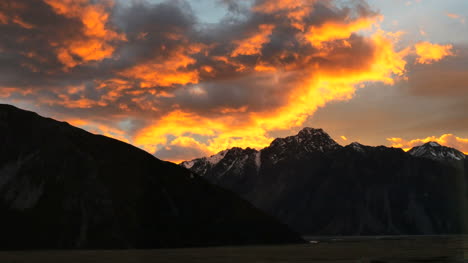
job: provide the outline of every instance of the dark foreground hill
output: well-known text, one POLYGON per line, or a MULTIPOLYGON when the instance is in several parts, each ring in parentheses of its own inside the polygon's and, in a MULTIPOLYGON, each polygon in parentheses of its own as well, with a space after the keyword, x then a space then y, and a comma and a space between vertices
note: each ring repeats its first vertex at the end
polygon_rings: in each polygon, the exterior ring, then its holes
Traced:
POLYGON ((330 136, 320 129, 305 128, 295 136, 275 139, 270 146, 261 150, 233 148, 211 157, 198 159, 180 164, 214 183, 236 192, 259 208, 278 218, 303 235, 397 235, 420 234, 453 234, 466 233, 468 202, 467 184, 468 172, 468 161, 463 153, 451 148, 441 146, 433 142, 415 148, 408 152, 395 148, 364 146, 356 142, 344 147, 336 143, 330 136))
POLYGON ((42 117, 36 114, 7 105, 0 105, 0 249, 110 248, 146 248, 244 244, 303 242, 300 238, 285 226, 228 191, 212 185, 188 170, 171 163, 161 161, 146 152, 127 144, 104 136, 94 135, 65 123, 42 117))

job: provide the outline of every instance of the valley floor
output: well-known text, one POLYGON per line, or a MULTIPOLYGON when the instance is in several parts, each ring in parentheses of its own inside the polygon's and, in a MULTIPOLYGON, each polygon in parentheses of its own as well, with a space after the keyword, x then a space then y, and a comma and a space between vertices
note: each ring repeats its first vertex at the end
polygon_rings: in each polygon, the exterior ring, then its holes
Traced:
POLYGON ((209 263, 230 262, 255 263, 338 262, 372 263, 429 262, 468 262, 468 236, 376 236, 374 237, 325 237, 313 238, 310 244, 302 245, 268 246, 195 248, 185 249, 136 250, 72 251, 20 251, 0 252, 0 262, 16 263, 31 262, 52 263, 73 262, 86 263, 131 263, 148 262, 167 263, 190 262, 209 263))

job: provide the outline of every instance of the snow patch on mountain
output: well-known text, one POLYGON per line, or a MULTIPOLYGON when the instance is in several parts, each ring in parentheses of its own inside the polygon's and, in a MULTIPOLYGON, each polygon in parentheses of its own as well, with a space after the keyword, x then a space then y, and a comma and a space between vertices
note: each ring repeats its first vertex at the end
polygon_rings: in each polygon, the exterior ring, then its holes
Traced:
POLYGON ((220 162, 225 156, 226 154, 229 150, 225 150, 223 151, 222 151, 215 155, 213 155, 210 157, 206 159, 209 163, 213 165, 213 166, 220 162))
MULTIPOLYGON (((192 169, 196 164, 201 162, 209 164, 210 166, 214 166, 220 162, 225 156, 229 150, 224 150, 222 151, 209 157, 205 157, 189 161, 185 161, 179 164, 183 167, 187 169, 192 169)), ((200 169, 197 169, 198 173, 200 169)))
POLYGON ((258 173, 261 167, 261 151, 260 151, 256 153, 255 156, 255 163, 257 171, 257 173, 258 173))
POLYGON ((187 169, 191 169, 194 165, 196 162, 196 160, 191 160, 193 161, 185 161, 180 164, 182 166, 187 169))

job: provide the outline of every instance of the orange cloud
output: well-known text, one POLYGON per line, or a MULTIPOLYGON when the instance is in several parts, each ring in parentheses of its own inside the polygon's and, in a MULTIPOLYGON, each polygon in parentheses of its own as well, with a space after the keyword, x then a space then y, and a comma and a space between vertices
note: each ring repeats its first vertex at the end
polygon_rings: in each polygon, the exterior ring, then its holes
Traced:
POLYGON ((253 7, 252 9, 257 12, 268 13, 270 14, 273 13, 286 10, 293 10, 297 8, 304 7, 304 5, 308 3, 310 4, 314 1, 293 0, 284 0, 282 1, 265 1, 253 7))
POLYGON ((125 131, 109 126, 105 125, 95 122, 89 121, 82 119, 67 119, 66 121, 72 125, 75 126, 85 129, 92 133, 104 135, 108 137, 116 139, 124 142, 129 143, 128 136, 125 131))
POLYGON ((31 29, 35 27, 35 26, 30 23, 27 22, 22 18, 18 15, 14 14, 18 11, 25 10, 25 6, 19 3, 11 3, 5 2, 7 3, 0 3, 0 24, 15 24, 20 26, 25 29, 31 29))
POLYGON ((436 62, 442 59, 447 56, 453 56, 454 54, 452 51, 453 46, 449 44, 445 45, 433 44, 429 42, 420 42, 415 45, 416 52, 417 56, 418 54, 417 63, 424 64, 430 64, 434 62, 436 62))
POLYGON ((450 18, 457 19, 461 18, 460 17, 458 14, 450 13, 445 14, 450 18))
POLYGON ((244 107, 236 108, 228 108, 224 107, 220 109, 216 109, 216 111, 218 111, 224 114, 233 113, 246 112, 248 110, 248 106, 242 106, 244 107))
POLYGON ((224 63, 227 65, 233 66, 234 67, 236 72, 241 72, 245 71, 247 67, 241 63, 237 62, 238 61, 230 60, 228 57, 224 56, 214 56, 210 58, 214 61, 219 61, 224 63))
POLYGON ((235 145, 241 147, 263 147, 267 145, 271 142, 272 138, 265 136, 265 130, 258 127, 250 127, 251 121, 240 118, 243 115, 237 116, 233 115, 221 116, 214 118, 208 118, 192 113, 176 110, 163 117, 159 120, 154 121, 153 124, 143 129, 136 134, 133 141, 136 145, 150 152, 154 153, 157 149, 163 145, 169 144, 173 141, 168 141, 168 135, 179 137, 193 137, 194 135, 203 136, 209 138, 206 143, 199 142, 209 153, 215 153, 235 145))
MULTIPOLYGON (((318 66, 310 68, 315 74, 306 75, 296 82, 290 84, 295 87, 289 91, 285 104, 278 108, 266 111, 253 111, 248 108, 232 109, 226 108, 220 110, 221 115, 213 116, 205 116, 195 113, 177 110, 171 112, 140 131, 134 136, 133 141, 136 145, 154 153, 160 148, 171 143, 168 136, 181 137, 204 137, 208 139, 199 142, 205 150, 211 154, 233 146, 244 147, 262 148, 269 145, 273 138, 268 135, 269 131, 289 129, 300 126, 320 107, 331 101, 348 100, 352 98, 356 89, 364 82, 372 81, 393 84, 393 75, 403 75, 406 63, 404 57, 408 54, 408 50, 395 51, 393 35, 378 30, 369 40, 374 48, 372 58, 364 67, 356 69, 344 67, 340 68, 330 68, 318 66)), ((272 79, 279 79, 286 78, 291 74, 288 70, 278 69, 273 72, 262 72, 266 74, 270 74, 272 79)), ((339 59, 348 59, 339 57, 339 59)))
POLYGON ((35 27, 35 26, 31 24, 24 21, 24 20, 17 16, 16 16, 11 19, 13 23, 15 23, 19 25, 24 28, 29 29, 31 29, 35 27))
POLYGON ((139 64, 132 67, 119 73, 120 76, 140 80, 140 87, 144 88, 158 86, 163 86, 168 87, 177 84, 185 85, 191 83, 198 83, 199 79, 199 74, 198 70, 191 70, 187 68, 196 62, 194 59, 182 53, 176 53, 161 61, 157 59, 152 60, 145 63, 139 64))
POLYGON ((263 1, 252 7, 252 11, 259 13, 268 14, 276 14, 277 17, 283 16, 287 17, 290 21, 291 26, 301 31, 305 31, 306 23, 304 20, 307 16, 313 9, 313 5, 318 1, 314 0, 284 0, 282 1, 263 1))
POLYGON ((319 26, 311 26, 304 36, 311 43, 315 46, 320 47, 326 42, 342 39, 348 39, 352 34, 362 30, 370 29, 373 25, 382 20, 383 17, 377 16, 375 17, 368 17, 360 18, 354 21, 348 22, 335 21, 327 22, 319 26))
POLYGON ((205 145, 190 137, 182 136, 180 136, 173 140, 166 146, 164 150, 169 151, 173 151, 175 147, 176 148, 179 147, 180 149, 184 149, 181 153, 177 154, 171 158, 171 161, 175 163, 180 163, 187 160, 192 157, 191 153, 186 150, 187 149, 191 149, 195 150, 198 154, 207 155, 211 154, 210 153, 210 152, 205 145))
POLYGON ((57 47, 57 58, 65 67, 65 69, 72 68, 78 65, 92 61, 97 61, 109 58, 113 55, 115 48, 112 43, 116 41, 126 41, 125 35, 116 32, 108 27, 109 15, 106 10, 112 6, 112 1, 104 1, 96 3, 86 0, 44 0, 47 4, 51 6, 57 14, 62 15, 68 18, 79 19, 82 24, 82 32, 85 38, 72 39, 66 40, 62 43, 51 43, 51 45, 57 47))
POLYGON ((407 151, 416 146, 419 146, 425 143, 433 141, 445 146, 451 147, 459 150, 468 155, 468 138, 464 138, 458 137, 452 134, 444 134, 439 137, 433 136, 421 139, 405 140, 401 138, 386 138, 391 144, 392 148, 393 147, 401 148, 407 151))
POLYGON ((460 15, 453 13, 446 13, 447 16, 452 19, 458 20, 460 23, 465 24, 466 21, 464 17, 460 15))
POLYGON ((255 71, 261 72, 270 71, 275 71, 277 70, 275 66, 269 65, 263 62, 260 62, 254 67, 255 71))
POLYGON ((92 108, 98 106, 106 106, 107 102, 100 100, 96 100, 90 99, 84 96, 82 92, 86 89, 84 85, 80 85, 78 86, 70 86, 62 88, 58 88, 54 90, 54 92, 58 98, 49 98, 47 97, 43 98, 39 96, 37 100, 44 104, 51 105, 51 106, 55 105, 59 105, 68 108, 72 108, 83 109, 92 108))
POLYGON ((261 24, 258 29, 258 32, 246 39, 233 42, 238 46, 231 52, 231 57, 235 57, 241 55, 254 55, 259 54, 263 44, 268 43, 269 41, 269 37, 275 27, 274 25, 261 24))
POLYGON ((447 16, 453 19, 455 19, 459 21, 461 22, 459 23, 465 24, 466 21, 464 17, 460 15, 451 13, 447 13, 447 16))
POLYGON ((3 24, 8 24, 8 17, 2 12, 0 12, 0 23, 3 24))
POLYGON ((33 90, 30 88, 26 88, 19 90, 18 88, 14 87, 10 87, 0 86, 0 98, 6 98, 10 97, 13 93, 19 93, 24 96, 29 95, 33 93, 33 90))
MULTIPOLYGON (((305 0, 259 1, 246 21, 239 21, 233 26, 238 35, 230 35, 230 30, 215 27, 214 33, 193 27, 194 21, 177 14, 176 5, 155 5, 141 21, 128 21, 128 43, 120 59, 116 54, 116 42, 125 41, 126 37, 111 26, 109 15, 111 6, 107 1, 75 0, 45 0, 55 13, 81 23, 81 36, 73 39, 52 40, 55 54, 68 71, 59 72, 67 77, 74 73, 89 74, 89 68, 80 67, 72 71, 71 68, 90 62, 115 57, 118 63, 103 63, 101 75, 93 74, 80 85, 47 88, 46 92, 35 91, 34 103, 55 106, 61 110, 73 109, 70 114, 87 113, 91 109, 96 110, 96 116, 89 116, 86 123, 76 123, 81 127, 121 138, 152 153, 163 151, 179 151, 184 147, 197 150, 192 153, 212 154, 231 147, 245 147, 262 148, 272 143, 271 131, 297 129, 320 108, 331 102, 351 99, 359 88, 370 82, 393 84, 395 78, 404 75, 409 48, 397 49, 400 33, 385 32, 378 27, 383 18, 365 10, 354 13, 350 10, 334 6, 331 2, 305 0), (172 10, 183 19, 161 20, 161 25, 154 24, 153 15, 172 10), (118 127, 121 115, 134 120, 137 125, 124 132, 118 127), (308 18, 314 15, 316 1, 324 9, 329 8, 317 21, 308 18), (254 18, 256 14, 267 17, 261 23, 254 18), (276 41, 268 46, 272 38, 276 41)), ((173 153, 171 161, 180 161, 183 155, 173 153)), ((30 58, 24 50, 23 58, 30 58)), ((188 159, 200 156, 183 156, 188 159)), ((36 58, 40 51, 30 56, 36 58)), ((140 13, 143 9, 131 9, 140 13)))

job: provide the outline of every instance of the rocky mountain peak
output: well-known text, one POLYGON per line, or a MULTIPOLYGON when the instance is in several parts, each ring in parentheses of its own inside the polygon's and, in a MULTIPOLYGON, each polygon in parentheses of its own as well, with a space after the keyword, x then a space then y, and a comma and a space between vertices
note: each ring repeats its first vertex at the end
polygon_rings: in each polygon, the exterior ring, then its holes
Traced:
POLYGON ((428 146, 435 147, 441 147, 441 145, 439 143, 431 141, 432 142, 427 143, 428 146))
POLYGON ((274 140, 268 148, 294 148, 297 150, 301 149, 307 152, 319 151, 322 152, 328 151, 335 150, 342 147, 337 143, 325 132, 321 129, 318 129, 306 127, 301 130, 297 135, 291 136, 284 138, 278 138, 274 140))
POLYGON ((255 162, 257 166, 259 153, 256 149, 248 148, 244 149, 239 147, 232 147, 234 148, 227 149, 209 157, 204 157, 196 159, 189 161, 182 162, 180 165, 185 168, 189 169, 195 172, 195 173, 203 175, 209 170, 217 167, 217 169, 226 170, 234 169, 239 166, 242 166, 246 163, 255 162))
POLYGON ((439 143, 431 141, 420 146, 416 146, 409 151, 409 154, 414 155, 412 156, 427 158, 440 161, 455 160, 459 161, 464 159, 467 157, 463 153, 453 148, 440 145, 439 143))
POLYGON ((354 142, 350 143, 350 144, 345 147, 347 147, 351 148, 356 151, 361 152, 365 151, 365 148, 366 146, 358 142, 354 142))
POLYGON ((268 158, 272 163, 276 163, 282 160, 290 158, 301 158, 310 155, 311 153, 324 152, 330 152, 341 148, 341 146, 336 142, 325 132, 321 129, 316 129, 308 127, 304 128, 296 135, 283 138, 278 138, 273 141, 270 146, 262 150, 262 155, 268 158))
POLYGON ((328 136, 328 135, 324 130, 320 128, 317 129, 315 128, 306 127, 299 131, 298 136, 328 136))

